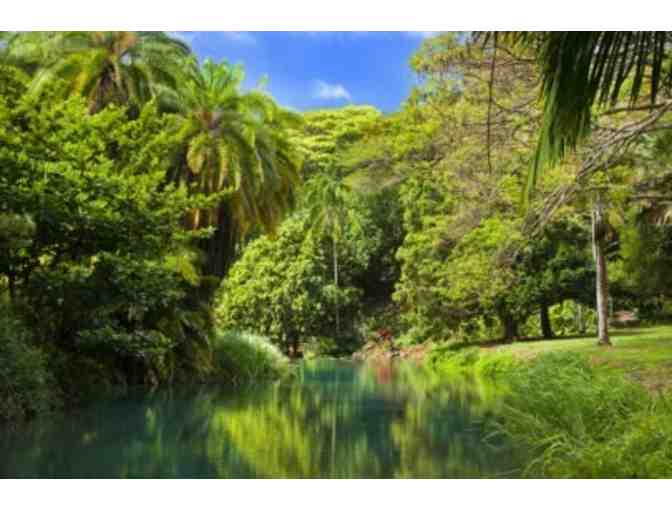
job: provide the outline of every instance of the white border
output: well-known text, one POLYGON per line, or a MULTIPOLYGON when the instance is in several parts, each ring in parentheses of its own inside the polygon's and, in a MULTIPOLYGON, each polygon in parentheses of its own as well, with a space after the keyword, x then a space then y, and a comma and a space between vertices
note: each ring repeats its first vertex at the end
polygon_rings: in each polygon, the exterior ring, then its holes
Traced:
MULTIPOLYGON (((340 0, 336 1, 296 0, 256 1, 248 0, 194 0, 170 3, 166 0, 115 0, 104 2, 89 0, 8 1, 3 4, 0 30, 100 29, 163 30, 405 30, 430 31, 453 30, 543 30, 592 29, 663 30, 672 28, 671 3, 659 0, 613 1, 600 0, 526 1, 408 0, 404 1, 340 0)), ((3 508, 75 509, 100 510, 139 509, 256 508, 270 509, 373 510, 396 508, 414 510, 439 508, 505 510, 540 510, 651 508, 665 507, 669 499, 669 481, 364 481, 234 481, 74 481, 60 480, 22 481, 0 480, 0 500, 3 508)))
POLYGON ((554 0, 347 0, 191 0, 187 2, 164 0, 113 0, 109 1, 79 0, 24 0, 16 2, 8 1, 3 4, 0 28, 6 30, 97 29, 166 30, 291 30, 416 30, 420 31, 505 29, 522 30, 669 29, 672 24, 670 3, 663 0, 554 0))
POLYGON ((0 481, 4 508, 94 509, 99 510, 140 509, 164 510, 169 509, 192 510, 204 508, 238 509, 347 510, 376 510, 399 509, 406 510, 437 509, 538 510, 664 508, 669 490, 669 481, 633 481, 605 480, 597 481, 531 480, 522 481, 500 480, 269 480, 262 481, 242 480, 124 480, 110 481, 44 480, 40 481, 0 481))

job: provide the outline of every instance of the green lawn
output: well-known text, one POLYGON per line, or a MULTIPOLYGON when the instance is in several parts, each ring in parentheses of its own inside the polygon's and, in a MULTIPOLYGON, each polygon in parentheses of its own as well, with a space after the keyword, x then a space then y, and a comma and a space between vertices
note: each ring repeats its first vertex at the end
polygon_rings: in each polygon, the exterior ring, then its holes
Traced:
POLYGON ((672 387, 672 325, 645 327, 629 329, 615 329, 611 331, 612 348, 597 346, 595 336, 564 338, 549 340, 522 341, 511 344, 482 348, 482 354, 490 351, 507 352, 519 358, 528 359, 544 352, 569 350, 589 354, 595 363, 603 364, 625 373, 632 378, 641 382, 649 388, 654 390, 672 387))

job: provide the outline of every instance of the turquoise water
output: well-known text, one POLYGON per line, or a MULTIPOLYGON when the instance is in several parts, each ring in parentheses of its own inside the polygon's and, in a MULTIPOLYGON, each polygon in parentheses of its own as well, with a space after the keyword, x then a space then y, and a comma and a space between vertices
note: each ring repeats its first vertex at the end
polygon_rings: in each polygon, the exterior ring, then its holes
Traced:
POLYGON ((357 364, 349 362, 322 360, 300 364, 296 378, 284 382, 240 388, 205 385, 169 389, 102 403, 78 412, 38 421, 16 431, 0 431, 0 477, 81 477, 269 478, 510 477, 516 474, 512 453, 505 445, 494 445, 485 440, 488 422, 496 412, 499 401, 496 391, 475 381, 446 381, 409 363, 357 364))

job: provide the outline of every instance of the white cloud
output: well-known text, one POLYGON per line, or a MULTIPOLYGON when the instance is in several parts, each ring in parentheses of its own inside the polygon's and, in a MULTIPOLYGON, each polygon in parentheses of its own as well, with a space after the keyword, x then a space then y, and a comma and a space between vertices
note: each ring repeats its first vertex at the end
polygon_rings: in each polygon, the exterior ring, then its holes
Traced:
POLYGON ((168 32, 168 35, 177 39, 181 40, 186 43, 191 44, 198 34, 195 32, 168 32))
POLYGON ((218 36, 232 42, 251 45, 257 42, 254 36, 250 32, 236 31, 206 32, 190 32, 187 31, 183 32, 168 32, 171 36, 179 39, 189 44, 193 44, 196 39, 204 35, 210 34, 218 36))
POLYGON ((344 99, 349 101, 351 100, 351 96, 347 89, 341 84, 330 84, 321 80, 317 80, 315 83, 315 90, 313 96, 314 98, 330 100, 344 99))
POLYGON ((406 35, 411 37, 425 39, 433 37, 442 33, 439 31, 408 31, 403 33, 407 34, 406 35))
POLYGON ((237 31, 226 31, 224 32, 220 32, 220 34, 231 41, 237 42, 243 44, 256 44, 256 40, 254 36, 249 32, 237 31))

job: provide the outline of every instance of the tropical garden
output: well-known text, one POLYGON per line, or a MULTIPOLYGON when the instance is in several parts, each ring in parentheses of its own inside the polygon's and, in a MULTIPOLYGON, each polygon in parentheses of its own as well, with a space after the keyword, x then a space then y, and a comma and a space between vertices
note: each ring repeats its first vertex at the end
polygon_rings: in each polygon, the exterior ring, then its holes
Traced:
POLYGON ((164 32, 11 32, 0 38, 0 421, 7 430, 32 420, 40 423, 0 465, 0 476, 71 473, 110 476, 322 477, 393 476, 672 477, 672 408, 666 395, 672 386, 672 271, 672 170, 672 32, 494 32, 444 33, 426 39, 409 63, 419 82, 395 112, 384 114, 368 104, 300 113, 280 106, 263 86, 244 88, 244 66, 198 58, 184 41, 164 32), (72 451, 98 447, 109 461, 105 470, 64 454, 35 463, 43 446, 64 436, 72 451), (43 423, 112 401, 79 435, 43 423), (139 436, 120 450, 110 446, 119 429, 117 413, 123 413, 139 436), (138 390, 149 399, 131 409, 138 390), (185 436, 198 444, 182 451, 185 436))

